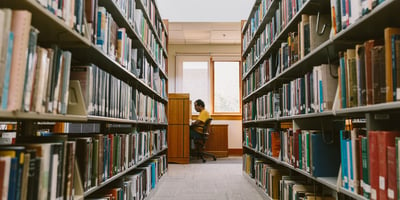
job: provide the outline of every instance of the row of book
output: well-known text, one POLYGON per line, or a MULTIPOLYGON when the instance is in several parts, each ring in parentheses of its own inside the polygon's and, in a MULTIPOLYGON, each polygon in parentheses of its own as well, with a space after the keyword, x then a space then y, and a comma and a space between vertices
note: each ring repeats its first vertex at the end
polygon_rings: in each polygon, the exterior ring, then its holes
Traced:
POLYGON ((61 50, 58 46, 53 45, 49 48, 44 48, 37 45, 37 40, 39 31, 30 25, 32 16, 30 12, 21 10, 0 9, 0 21, 4 27, 0 33, 0 37, 5 38, 0 41, 1 62, 0 69, 0 91, 1 109, 11 111, 22 110, 27 112, 32 111, 42 113, 46 112, 51 113, 67 114, 68 105, 69 79, 70 75, 71 59, 71 52, 61 50))
POLYGON ((164 103, 159 102, 144 94, 136 90, 135 89, 134 96, 136 93, 136 97, 134 103, 135 106, 137 119, 140 121, 152 122, 163 123, 167 123, 166 107, 164 103))
POLYGON ((167 159, 165 154, 153 158, 133 171, 115 181, 109 186, 94 194, 85 199, 90 199, 125 200, 142 200, 149 196, 150 192, 155 188, 160 179, 167 171, 167 159))
MULTIPOLYGON (((313 15, 301 14, 302 20, 299 21, 297 29, 289 33, 286 41, 280 43, 280 48, 275 52, 271 52, 268 56, 259 66, 265 65, 265 60, 270 60, 269 61, 268 68, 274 68, 265 72, 268 74, 261 74, 264 76, 268 76, 267 81, 281 73, 299 60, 303 59, 308 54, 329 38, 329 30, 325 28, 321 33, 317 28, 317 21, 320 23, 325 24, 329 23, 330 15, 313 15), (273 61, 271 64, 271 57, 273 61)), ((255 44, 246 57, 243 63, 243 74, 244 74, 253 69, 253 65, 259 60, 268 48, 274 41, 274 35, 271 34, 270 26, 267 24, 266 28, 257 39, 255 44)))
POLYGON ((338 86, 337 80, 335 76, 337 66, 332 65, 323 64, 319 66, 315 66, 311 72, 307 72, 304 76, 295 79, 287 83, 283 83, 282 87, 277 91, 271 91, 264 95, 258 97, 254 100, 246 103, 243 106, 243 121, 254 120, 260 120, 280 117, 281 116, 290 116, 303 114, 316 113, 332 110, 336 96, 335 92, 338 86))
MULTIPOLYGON (((276 27, 280 30, 287 26, 290 21, 303 6, 308 0, 284 0, 279 2, 275 12, 275 16, 277 20, 279 20, 276 27)), ((249 25, 245 31, 243 39, 243 50, 245 50, 250 42, 253 38, 259 26, 263 20, 269 9, 273 9, 269 6, 274 2, 270 0, 262 0, 258 6, 256 10, 250 20, 249 25)))
POLYGON ((16 144, 10 145, 0 146, 0 173, 3 178, 0 182, 1 187, 0 196, 4 199, 71 199, 74 195, 75 188, 80 186, 86 191, 91 188, 95 187, 112 177, 120 173, 125 173, 125 171, 157 153, 166 147, 166 130, 156 130, 147 132, 135 132, 126 134, 47 134, 44 136, 29 136, 17 137, 16 144))
MULTIPOLYGON (((107 12, 106 7, 97 6, 96 27, 96 39, 95 44, 112 59, 118 62, 129 71, 133 72, 137 68, 141 68, 145 67, 142 62, 148 62, 143 48, 137 47, 137 43, 133 42, 132 36, 128 36, 127 31, 125 27, 119 27, 117 23, 115 22, 111 13, 107 12)), ((143 16, 142 10, 138 9, 135 9, 136 32, 140 33, 140 38, 145 44, 152 54, 155 61, 164 71, 166 59, 163 55, 162 46, 157 43, 152 33, 148 29, 147 24, 143 16)))
POLYGON ((345 29, 355 22, 363 16, 371 12, 375 7, 384 2, 384 0, 355 0, 357 1, 344 0, 338 1, 334 0, 330 0, 331 11, 332 13, 331 17, 332 31, 332 36, 336 34, 345 29))
POLYGON ((352 192, 362 195, 367 198, 374 199, 398 199, 400 189, 399 180, 399 167, 398 162, 399 150, 400 132, 396 131, 372 130, 367 130, 363 128, 353 128, 349 130, 342 130, 340 134, 341 144, 341 152, 342 172, 340 178, 342 187, 352 192))
POLYGON ((157 13, 157 8, 154 1, 152 0, 141 0, 141 1, 144 6, 151 21, 151 23, 156 31, 156 34, 159 38, 164 47, 164 49, 167 45, 167 33, 163 26, 163 22, 159 13, 157 13))
MULTIPOLYGON (((71 80, 78 80, 81 87, 85 102, 85 106, 89 115, 128 119, 163 123, 167 121, 166 116, 165 105, 161 102, 158 101, 143 93, 136 88, 131 87, 131 86, 96 66, 94 65, 86 65, 82 66, 73 66, 71 69, 71 80)), ((163 88, 166 87, 164 82, 157 83, 154 80, 154 85, 163 83, 163 88)), ((163 94, 166 95, 165 89, 163 89, 163 94)))
MULTIPOLYGON (((161 41, 160 47, 166 48, 166 31, 164 28, 162 20, 156 8, 155 3, 151 0, 136 0, 132 1, 126 0, 110 0, 118 7, 126 19, 135 29, 139 34, 143 32, 139 32, 141 25, 140 21, 144 20, 143 15, 148 15, 150 20, 148 26, 153 26, 156 32, 154 33, 161 41), (141 2, 145 10, 141 10, 136 4, 141 2)), ((97 2, 92 0, 91 3, 95 7, 97 6, 97 2)))
POLYGON ((400 99, 399 95, 397 95, 400 89, 400 28, 392 27, 388 27, 384 29, 384 40, 369 40, 357 45, 353 48, 343 51, 339 51, 340 67, 338 70, 339 78, 339 83, 340 107, 344 108, 362 106, 397 101, 400 99))
POLYGON ((294 200, 298 199, 309 200, 318 200, 322 199, 331 200, 335 199, 333 194, 325 190, 320 185, 313 182, 303 176, 299 176, 294 173, 291 173, 283 168, 275 164, 253 156, 249 154, 243 154, 243 168, 246 173, 250 176, 254 178, 256 185, 261 188, 270 199, 283 200, 294 200))
POLYGON ((41 6, 45 8, 54 15, 61 19, 65 22, 65 25, 72 29, 72 28, 82 35, 88 35, 87 31, 85 27, 85 14, 84 5, 86 1, 82 0, 67 0, 60 2, 56 0, 37 0, 41 6))
MULTIPOLYGON (((106 12, 106 8, 98 6, 97 0, 68 0, 62 3, 52 0, 36 0, 42 5, 55 15, 64 20, 67 26, 73 28, 81 34, 91 38, 92 43, 99 46, 105 53, 125 67, 130 67, 137 64, 131 63, 132 52, 136 47, 132 44, 133 39, 126 34, 125 26, 120 28, 109 13, 106 12)), ((135 1, 117 1, 116 4, 120 6, 124 11, 125 16, 140 36, 140 38, 145 44, 147 49, 151 52, 153 57, 162 69, 165 70, 166 60, 162 52, 163 45, 157 43, 152 32, 148 30, 147 23, 143 16, 142 9, 136 9, 136 5, 135 1)))
POLYGON ((242 116, 242 120, 244 121, 259 120, 276 118, 280 116, 280 94, 275 92, 267 92, 267 94, 257 97, 255 101, 251 101, 244 104, 243 105, 242 112, 243 112, 242 116))
POLYGON ((337 133, 333 131, 309 130, 300 130, 286 129, 279 131, 269 128, 259 128, 252 127, 250 128, 245 128, 243 132, 244 136, 244 144, 256 151, 264 154, 268 156, 273 157, 294 167, 304 171, 315 177, 336 177, 338 174, 340 163, 340 151, 339 138, 332 135, 337 133))

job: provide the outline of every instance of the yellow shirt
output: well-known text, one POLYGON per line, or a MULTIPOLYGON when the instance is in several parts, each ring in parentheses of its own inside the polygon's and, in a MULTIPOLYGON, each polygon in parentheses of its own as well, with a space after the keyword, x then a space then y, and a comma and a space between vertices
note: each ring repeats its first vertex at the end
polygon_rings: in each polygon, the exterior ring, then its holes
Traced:
POLYGON ((198 120, 202 121, 204 124, 209 117, 210 119, 209 112, 204 109, 200 112, 200 113, 198 117, 198 120))
POLYGON ((203 122, 203 123, 199 125, 201 126, 196 126, 195 125, 194 130, 199 133, 203 133, 203 128, 204 124, 208 118, 210 118, 209 112, 204 109, 204 110, 201 111, 197 119, 198 120, 203 122))

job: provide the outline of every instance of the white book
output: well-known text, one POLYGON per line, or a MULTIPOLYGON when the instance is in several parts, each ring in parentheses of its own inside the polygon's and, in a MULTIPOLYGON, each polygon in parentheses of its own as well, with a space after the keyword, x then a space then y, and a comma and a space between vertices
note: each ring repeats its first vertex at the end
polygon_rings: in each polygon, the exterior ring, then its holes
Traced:
POLYGON ((59 161, 58 154, 53 154, 52 157, 52 164, 50 170, 51 178, 49 187, 50 193, 50 199, 56 199, 57 187, 58 183, 59 184, 57 180, 58 169, 59 161))
POLYGON ((35 92, 33 93, 32 106, 33 106, 32 111, 42 113, 45 111, 44 108, 45 99, 47 88, 47 81, 50 61, 48 57, 48 52, 45 48, 38 47, 37 50, 38 55, 37 58, 36 74, 35 75, 34 87, 33 87, 35 92))

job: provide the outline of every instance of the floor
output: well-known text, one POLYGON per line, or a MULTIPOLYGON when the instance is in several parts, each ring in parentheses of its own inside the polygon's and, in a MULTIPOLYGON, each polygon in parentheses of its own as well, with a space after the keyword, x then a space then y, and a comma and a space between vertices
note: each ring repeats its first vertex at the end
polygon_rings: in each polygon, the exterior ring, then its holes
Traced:
POLYGON ((247 200, 249 199, 254 200, 263 199, 263 197, 256 189, 254 184, 250 183, 242 172, 242 157, 230 157, 226 158, 218 158, 217 161, 207 160, 206 164, 199 161, 191 161, 191 164, 168 164, 168 173, 162 177, 162 179, 156 188, 153 194, 149 195, 151 200, 247 200))

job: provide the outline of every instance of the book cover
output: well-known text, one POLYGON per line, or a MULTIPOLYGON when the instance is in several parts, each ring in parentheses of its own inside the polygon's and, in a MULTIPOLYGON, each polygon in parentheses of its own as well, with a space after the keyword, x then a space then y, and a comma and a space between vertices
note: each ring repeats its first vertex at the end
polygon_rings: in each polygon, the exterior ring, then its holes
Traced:
POLYGON ((393 73, 395 74, 393 70, 393 68, 392 55, 394 50, 392 47, 392 37, 395 35, 400 35, 400 28, 388 27, 384 29, 384 58, 385 68, 386 92, 386 102, 390 102, 394 100, 393 95, 394 89, 393 81, 397 81, 393 78, 393 73))
POLYGON ((29 33, 31 25, 31 20, 32 16, 30 12, 22 10, 16 10, 12 12, 12 19, 11 30, 14 34, 14 40, 12 57, 9 83, 8 98, 8 103, 7 110, 12 111, 19 110, 21 109, 23 94, 24 85, 24 81, 26 70, 29 37, 29 33))
POLYGON ((357 92, 358 106, 362 106, 366 105, 366 88, 365 69, 365 48, 363 44, 359 45, 356 45, 355 51, 356 53, 356 68, 357 88, 357 92))
MULTIPOLYGON (((380 45, 376 46, 374 46, 371 50, 371 56, 372 88, 373 104, 385 103, 386 101, 386 93, 387 91, 386 86, 386 81, 385 70, 386 72, 385 64, 386 66, 385 57, 385 50, 384 46, 380 45)), ((391 95, 393 94, 392 92, 391 95)))
POLYGON ((397 183, 396 164, 396 147, 394 146, 387 146, 387 172, 388 176, 387 195, 387 199, 397 199, 397 183))
POLYGON ((378 194, 379 199, 387 199, 388 190, 388 175, 390 175, 388 171, 387 154, 388 156, 387 147, 394 147, 395 145, 395 137, 399 137, 400 136, 400 132, 396 131, 378 131, 377 143, 378 147, 378 160, 379 168, 378 166, 379 186, 379 196, 378 194))
POLYGON ((340 146, 339 141, 335 141, 335 139, 331 138, 331 133, 327 132, 315 132, 310 135, 311 155, 312 160, 311 161, 311 174, 316 177, 334 177, 338 176, 338 174, 340 163, 340 146), (327 141, 330 141, 332 141, 328 143, 327 141))
POLYGON ((23 111, 27 112, 31 111, 31 103, 33 92, 34 79, 36 71, 37 59, 37 53, 36 49, 38 36, 39 32, 36 28, 32 27, 31 28, 29 35, 29 39, 28 52, 26 70, 25 76, 25 80, 23 96, 23 111))
POLYGON ((368 131, 368 137, 369 165, 369 172, 370 192, 370 198, 373 199, 380 199, 379 192, 379 160, 378 141, 378 137, 380 133, 379 131, 368 131))

